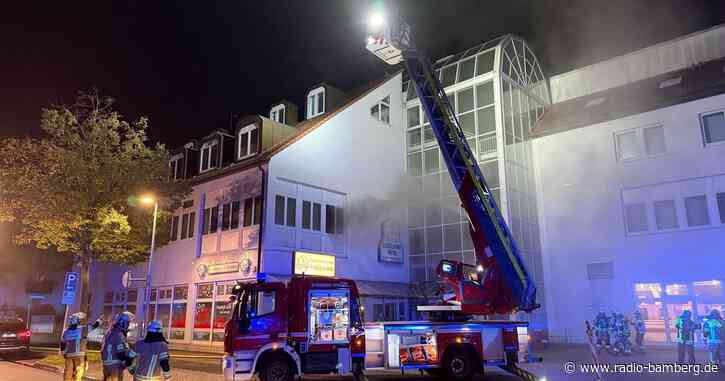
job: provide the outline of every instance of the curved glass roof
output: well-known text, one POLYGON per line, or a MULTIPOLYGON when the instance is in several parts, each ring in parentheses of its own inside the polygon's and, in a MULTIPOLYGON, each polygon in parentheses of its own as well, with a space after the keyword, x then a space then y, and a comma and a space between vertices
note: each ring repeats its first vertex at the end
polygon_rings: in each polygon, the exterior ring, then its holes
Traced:
MULTIPOLYGON (((509 34, 485 42, 461 52, 444 57, 434 62, 433 67, 445 88, 454 84, 491 71, 496 71, 503 74, 520 87, 528 90, 546 105, 550 104, 548 85, 538 60, 526 41, 517 36, 509 34), (494 52, 499 52, 499 60, 494 60, 494 52)), ((415 92, 409 91, 407 96, 408 100, 415 98, 415 92)), ((407 73, 404 73, 404 85, 407 81, 407 73)))

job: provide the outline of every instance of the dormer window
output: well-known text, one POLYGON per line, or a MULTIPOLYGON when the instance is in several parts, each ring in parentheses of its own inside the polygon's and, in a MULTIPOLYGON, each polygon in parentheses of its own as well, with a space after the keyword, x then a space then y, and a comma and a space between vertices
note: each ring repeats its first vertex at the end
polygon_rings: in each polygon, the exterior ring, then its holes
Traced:
POLYGON ((270 119, 274 120, 275 122, 282 123, 286 123, 285 112, 286 114, 286 109, 284 104, 279 104, 281 105, 274 106, 270 111, 270 119))
POLYGON ((238 159, 240 160, 254 155, 258 153, 259 143, 259 130, 257 124, 252 124, 247 126, 240 129, 238 135, 238 159))
POLYGON ((170 178, 172 181, 179 180, 183 179, 184 175, 183 166, 183 155, 179 154, 180 155, 174 155, 171 159, 169 163, 170 174, 170 178))
POLYGON ((309 119, 319 115, 325 112, 325 87, 319 87, 309 92, 307 100, 307 119, 309 119))
POLYGON ((204 143, 201 148, 200 173, 207 171, 214 168, 218 167, 219 161, 219 145, 217 140, 204 143))

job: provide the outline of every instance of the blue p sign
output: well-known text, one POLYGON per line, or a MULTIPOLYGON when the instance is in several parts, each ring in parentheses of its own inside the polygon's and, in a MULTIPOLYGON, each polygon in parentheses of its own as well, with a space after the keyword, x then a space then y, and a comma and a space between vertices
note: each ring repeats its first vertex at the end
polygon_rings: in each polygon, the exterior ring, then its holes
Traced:
POLYGON ((79 273, 75 272, 67 272, 65 278, 63 293, 61 304, 67 305, 74 303, 80 277, 79 273))

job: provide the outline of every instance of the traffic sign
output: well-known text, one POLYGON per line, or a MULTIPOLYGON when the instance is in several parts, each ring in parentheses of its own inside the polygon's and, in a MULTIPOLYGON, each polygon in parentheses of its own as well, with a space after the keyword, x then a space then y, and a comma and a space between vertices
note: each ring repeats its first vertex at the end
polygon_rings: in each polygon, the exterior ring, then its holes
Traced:
POLYGON ((80 280, 80 275, 76 272, 66 272, 65 279, 61 304, 65 305, 69 305, 74 304, 78 287, 78 284, 80 280))

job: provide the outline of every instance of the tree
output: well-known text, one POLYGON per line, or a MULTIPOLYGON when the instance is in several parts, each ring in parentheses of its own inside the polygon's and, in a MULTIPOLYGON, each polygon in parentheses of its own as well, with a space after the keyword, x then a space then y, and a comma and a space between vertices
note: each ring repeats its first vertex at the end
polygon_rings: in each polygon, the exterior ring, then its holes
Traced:
POLYGON ((132 264, 144 261, 149 251, 151 224, 150 212, 136 204, 136 195, 151 192, 160 200, 157 230, 157 245, 163 245, 169 236, 167 222, 171 213, 189 192, 188 184, 169 181, 168 174, 169 151, 161 144, 150 146, 147 140, 148 119, 144 117, 132 122, 126 121, 121 114, 113 109, 113 99, 99 95, 97 91, 80 94, 72 106, 52 106, 41 111, 41 126, 45 136, 38 138, 7 138, 0 141, 0 222, 14 221, 21 228, 13 234, 13 242, 18 245, 27 245, 73 255, 81 269, 81 311, 89 314, 89 269, 91 261, 132 264))

